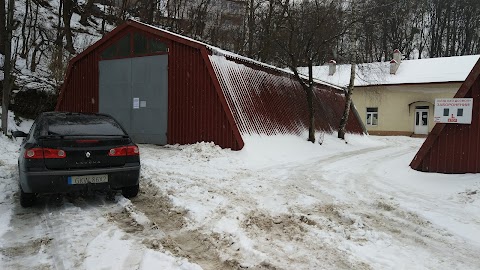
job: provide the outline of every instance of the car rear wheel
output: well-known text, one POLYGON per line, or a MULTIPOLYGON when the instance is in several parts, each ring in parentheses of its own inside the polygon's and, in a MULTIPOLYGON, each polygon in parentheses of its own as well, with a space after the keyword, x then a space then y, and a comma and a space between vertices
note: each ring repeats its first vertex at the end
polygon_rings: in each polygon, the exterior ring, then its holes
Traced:
POLYGON ((136 186, 127 187, 123 188, 122 191, 122 195, 126 198, 131 198, 136 197, 139 191, 139 185, 134 185, 136 186))
POLYGON ((21 187, 20 188, 20 203, 22 207, 29 207, 33 206, 36 198, 36 195, 33 193, 25 193, 21 187))

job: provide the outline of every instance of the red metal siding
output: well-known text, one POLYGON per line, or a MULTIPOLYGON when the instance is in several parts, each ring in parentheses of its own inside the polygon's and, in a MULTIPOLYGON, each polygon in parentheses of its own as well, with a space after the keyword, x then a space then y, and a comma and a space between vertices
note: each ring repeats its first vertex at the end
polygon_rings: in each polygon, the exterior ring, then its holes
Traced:
POLYGON ((207 64, 204 60, 199 49, 175 42, 172 42, 169 55, 169 93, 168 110, 169 114, 168 119, 168 143, 173 144, 177 143, 182 144, 188 144, 203 141, 213 141, 221 147, 237 150, 243 148, 243 142, 238 141, 234 134, 234 131, 227 117, 227 113, 222 106, 221 102, 221 98, 215 90, 214 82, 208 71, 207 64))
POLYGON ((410 165, 413 169, 428 172, 453 173, 476 173, 480 172, 480 60, 475 66, 471 73, 455 97, 473 98, 472 122, 470 125, 454 124, 437 124, 429 135, 410 165))
MULTIPOLYGON (((169 144, 186 144, 204 141, 213 141, 221 147, 237 150, 243 148, 243 142, 238 140, 234 133, 221 104, 220 98, 215 90, 214 83, 207 70, 206 64, 199 49, 172 41, 169 48, 168 109, 169 113, 168 120, 167 140, 169 144)), ((135 30, 127 27, 115 36, 110 36, 108 41, 72 62, 67 75, 63 89, 58 102, 56 110, 78 112, 98 112, 98 103, 99 73, 98 69, 99 55, 102 49, 107 47, 126 34, 135 30)))
POLYGON ((73 64, 69 70, 69 74, 66 78, 63 94, 59 99, 56 110, 61 111, 84 112, 98 112, 98 57, 94 50, 73 64))
MULTIPOLYGON (((98 69, 99 53, 127 33, 134 31, 144 31, 168 41, 169 45, 168 96, 168 116, 167 139, 169 144, 187 144, 202 141, 212 141, 224 148, 239 150, 244 146, 240 133, 282 134, 287 133, 298 134, 306 129, 308 113, 305 100, 305 94, 298 83, 284 72, 273 72, 258 65, 253 65, 248 71, 239 73, 233 68, 226 69, 235 80, 235 87, 228 94, 220 84, 225 84, 224 77, 217 77, 213 68, 218 69, 209 59, 205 45, 134 21, 130 21, 117 28, 72 60, 57 105, 56 110, 80 112, 98 112, 98 103, 99 73, 98 69), (235 107, 237 101, 240 105, 235 107)), ((344 96, 334 89, 317 86, 315 104, 316 110, 317 130, 335 130, 339 123, 344 104, 344 96)), ((347 127, 349 132, 362 133, 361 124, 352 112, 347 127)))
MULTIPOLYGON (((229 107, 242 134, 263 134, 267 135, 284 134, 302 135, 308 128, 308 108, 306 100, 306 94, 299 83, 291 76, 286 73, 265 69, 254 68, 229 60, 222 56, 211 56, 210 59, 215 69, 216 74, 227 100, 229 107)), ((346 98, 338 90, 316 85, 314 104, 315 109, 316 129, 330 132, 338 129, 346 98)), ((354 133, 362 133, 361 124, 352 111, 347 131, 354 133)))

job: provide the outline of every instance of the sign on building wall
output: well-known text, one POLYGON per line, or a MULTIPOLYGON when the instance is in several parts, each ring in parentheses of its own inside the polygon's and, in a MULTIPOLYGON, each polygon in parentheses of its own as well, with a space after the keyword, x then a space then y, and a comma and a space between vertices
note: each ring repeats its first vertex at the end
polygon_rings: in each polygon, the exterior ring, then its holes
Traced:
POLYGON ((446 123, 467 124, 471 124, 473 103, 473 98, 453 98, 449 99, 435 99, 434 122, 439 123, 446 123))

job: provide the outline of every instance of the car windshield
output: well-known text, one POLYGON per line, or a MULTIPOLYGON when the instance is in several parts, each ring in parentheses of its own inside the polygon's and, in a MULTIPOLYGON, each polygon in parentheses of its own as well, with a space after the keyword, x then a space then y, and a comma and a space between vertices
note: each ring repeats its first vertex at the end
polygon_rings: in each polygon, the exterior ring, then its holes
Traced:
POLYGON ((74 114, 59 114, 57 115, 51 115, 47 117, 47 129, 44 135, 48 135, 69 136, 73 135, 88 136, 121 136, 126 135, 118 123, 110 117, 102 115, 74 114))

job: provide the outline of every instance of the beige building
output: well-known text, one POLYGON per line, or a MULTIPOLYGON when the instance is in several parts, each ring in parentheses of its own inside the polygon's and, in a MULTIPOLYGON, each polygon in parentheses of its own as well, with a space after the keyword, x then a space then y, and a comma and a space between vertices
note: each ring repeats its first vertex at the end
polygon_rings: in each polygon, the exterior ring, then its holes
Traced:
MULTIPOLYGON (((400 54, 397 50, 391 62, 370 63, 357 65, 353 101, 358 112, 369 133, 375 135, 424 135, 429 133, 435 124, 433 120, 435 98, 452 98, 455 94, 479 58, 480 55, 411 60, 400 61, 400 54)), ((314 75, 317 79, 341 86, 348 85, 350 74, 350 65, 336 65, 335 61, 330 61, 329 65, 314 67, 314 75)))

